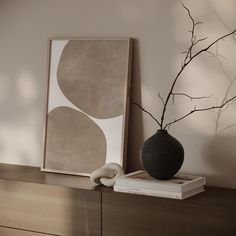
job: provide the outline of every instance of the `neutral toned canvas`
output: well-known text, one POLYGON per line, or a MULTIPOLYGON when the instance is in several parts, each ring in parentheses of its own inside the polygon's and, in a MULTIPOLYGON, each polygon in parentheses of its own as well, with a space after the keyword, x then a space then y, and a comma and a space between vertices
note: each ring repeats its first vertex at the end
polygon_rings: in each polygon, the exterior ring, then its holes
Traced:
POLYGON ((124 144, 127 133, 126 125, 127 119, 127 95, 130 72, 130 39, 97 39, 86 39, 60 40, 56 39, 50 41, 49 76, 49 85, 46 129, 45 140, 45 155, 42 170, 63 173, 88 175, 94 170, 111 161, 123 165, 124 150, 125 146, 124 144))
POLYGON ((105 163, 106 151, 106 140, 102 131, 91 119, 81 112, 65 107, 59 107, 50 112, 48 116, 48 122, 46 148, 46 168, 58 170, 89 173, 98 168, 105 163))
POLYGON ((60 88, 64 94, 73 104, 92 117, 102 119, 115 117, 123 113, 124 105, 124 87, 127 73, 128 53, 128 49, 127 44, 124 44, 124 40, 106 40, 102 41, 86 40, 70 40, 64 48, 59 62, 57 74, 58 83, 60 88))

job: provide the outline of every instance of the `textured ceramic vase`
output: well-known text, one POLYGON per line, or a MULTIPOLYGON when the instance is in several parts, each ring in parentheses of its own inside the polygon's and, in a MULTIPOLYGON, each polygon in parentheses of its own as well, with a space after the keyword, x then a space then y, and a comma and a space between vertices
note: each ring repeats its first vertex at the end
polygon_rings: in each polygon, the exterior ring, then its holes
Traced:
POLYGON ((182 166, 184 158, 184 150, 182 144, 165 130, 158 130, 155 134, 146 140, 143 144, 141 148, 141 162, 145 170, 153 177, 157 179, 168 179, 174 176, 182 166))

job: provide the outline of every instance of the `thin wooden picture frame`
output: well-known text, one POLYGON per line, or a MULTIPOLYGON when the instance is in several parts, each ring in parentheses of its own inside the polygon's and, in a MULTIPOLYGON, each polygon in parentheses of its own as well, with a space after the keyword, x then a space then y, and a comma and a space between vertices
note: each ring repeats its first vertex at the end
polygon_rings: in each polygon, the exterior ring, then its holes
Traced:
MULTIPOLYGON (((76 175, 89 176, 92 171, 77 171, 67 170, 55 168, 51 168, 47 163, 47 149, 49 144, 47 138, 48 140, 48 132, 49 114, 51 111, 49 112, 50 87, 50 82, 52 79, 50 76, 51 71, 52 55, 52 45, 54 41, 60 42, 64 41, 69 42, 76 42, 74 41, 83 42, 87 41, 92 42, 107 42, 111 41, 124 42, 127 44, 127 59, 125 71, 125 77, 123 87, 123 98, 124 104, 122 112, 122 118, 121 137, 120 156, 115 162, 121 165, 124 169, 126 168, 127 150, 128 125, 129 115, 129 102, 130 104, 129 94, 131 83, 132 60, 133 48, 133 38, 50 38, 48 41, 47 66, 47 82, 46 99, 44 113, 45 111, 44 128, 44 152, 41 170, 47 172, 76 175)), ((104 164, 109 162, 107 156, 106 156, 104 164)))

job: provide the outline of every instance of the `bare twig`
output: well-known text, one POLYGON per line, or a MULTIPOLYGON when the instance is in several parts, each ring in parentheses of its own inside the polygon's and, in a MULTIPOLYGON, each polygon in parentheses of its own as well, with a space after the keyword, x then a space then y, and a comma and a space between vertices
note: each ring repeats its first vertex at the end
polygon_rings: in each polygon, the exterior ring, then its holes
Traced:
MULTIPOLYGON (((196 23, 191 15, 190 11, 181 1, 182 6, 188 11, 188 14, 192 22, 192 29, 191 44, 189 48, 183 63, 179 71, 173 81, 172 85, 168 94, 166 98, 162 112, 160 126, 161 129, 163 129, 163 125, 165 130, 166 126, 167 128, 167 125, 164 126, 164 125, 165 115, 168 103, 169 103, 169 100, 172 94, 177 81, 180 76, 184 70, 191 62, 191 61, 204 52, 207 52, 211 47, 227 37, 236 33, 236 29, 227 34, 224 35, 218 38, 206 47, 200 50, 196 53, 193 56, 192 53, 193 43, 195 42, 194 31, 196 23)), ((190 114, 194 113, 192 112, 192 110, 190 114)), ((198 21, 197 24, 199 24, 198 21)), ((195 109, 194 112, 196 112, 195 109)), ((186 117, 181 118, 182 119, 186 117)))
POLYGON ((211 98, 212 95, 208 96, 201 96, 197 97, 191 96, 187 94, 183 93, 176 93, 172 92, 172 95, 175 96, 183 96, 187 97, 192 101, 193 100, 202 99, 211 98))
POLYGON ((221 40, 223 40, 227 37, 236 33, 236 29, 232 31, 231 32, 220 37, 214 41, 205 48, 204 48, 195 54, 192 58, 192 59, 196 57, 200 54, 209 50, 210 48, 221 40))
POLYGON ((135 102, 132 101, 132 105, 133 104, 137 106, 143 111, 149 115, 152 119, 156 121, 156 122, 160 127, 160 122, 148 111, 139 104, 135 102))
POLYGON ((163 105, 164 105, 164 100, 160 93, 161 92, 158 92, 158 96, 160 99, 163 105))
POLYGON ((193 52, 192 52, 195 45, 200 42, 206 40, 204 39, 208 39, 206 38, 208 37, 197 40, 196 41, 197 37, 195 34, 195 28, 198 24, 202 24, 205 22, 195 22, 194 18, 192 16, 190 11, 183 3, 182 1, 181 3, 184 9, 186 9, 190 18, 192 23, 192 28, 188 31, 191 33, 190 44, 189 48, 188 49, 185 53, 186 53, 186 55, 184 59, 184 65, 187 61, 187 60, 191 59, 192 55, 193 52))
POLYGON ((206 108, 198 109, 196 107, 191 111, 185 115, 165 125, 164 122, 168 104, 171 97, 173 102, 175 95, 180 95, 185 96, 191 99, 191 100, 196 99, 210 98, 208 97, 195 97, 182 93, 175 93, 174 90, 176 84, 178 80, 187 66, 197 57, 203 53, 207 52, 216 58, 220 56, 218 53, 218 47, 216 54, 209 51, 214 45, 218 45, 219 42, 230 36, 235 35, 236 29, 227 34, 224 35, 218 38, 206 46, 195 53, 193 51, 194 47, 199 43, 207 39, 207 37, 198 39, 195 34, 195 30, 196 26, 204 22, 196 22, 192 16, 190 10, 181 2, 184 9, 187 10, 189 18, 190 18, 192 23, 192 27, 190 31, 191 35, 190 41, 190 45, 186 51, 181 53, 186 54, 183 61, 182 61, 180 69, 177 73, 173 80, 172 84, 168 93, 165 99, 165 101, 159 92, 158 96, 161 100, 163 107, 160 120, 156 119, 152 114, 137 103, 133 102, 133 104, 139 107, 143 111, 148 114, 151 118, 155 120, 160 127, 161 130, 168 128, 173 124, 196 112, 201 111, 205 111, 219 108, 221 109, 227 104, 235 98, 235 96, 228 100, 224 100, 219 106, 215 106, 206 108))
POLYGON ((171 122, 165 125, 164 128, 165 129, 169 126, 177 122, 182 120, 183 119, 196 112, 207 111, 215 109, 219 109, 223 107, 227 104, 232 101, 236 98, 236 95, 227 100, 223 103, 221 105, 215 106, 204 108, 197 109, 195 105, 195 108, 183 116, 179 118, 178 118, 171 122))
POLYGON ((207 39, 209 37, 205 37, 205 38, 198 39, 195 43, 194 41, 194 46, 198 43, 203 41, 207 39))

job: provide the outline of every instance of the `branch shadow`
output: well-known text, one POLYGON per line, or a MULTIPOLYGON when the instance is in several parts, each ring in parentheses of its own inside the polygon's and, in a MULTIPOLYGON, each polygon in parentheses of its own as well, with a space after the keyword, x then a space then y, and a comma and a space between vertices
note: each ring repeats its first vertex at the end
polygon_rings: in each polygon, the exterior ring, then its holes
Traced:
POLYGON ((219 135, 215 135, 210 138, 209 139, 203 148, 203 152, 204 162, 208 167, 211 171, 210 170, 211 175, 207 176, 211 179, 211 185, 218 186, 223 186, 227 185, 228 188, 235 188, 234 183, 231 181, 236 179, 236 174, 235 169, 236 163, 235 154, 236 156, 235 140, 236 142, 235 137, 230 137, 219 135))

